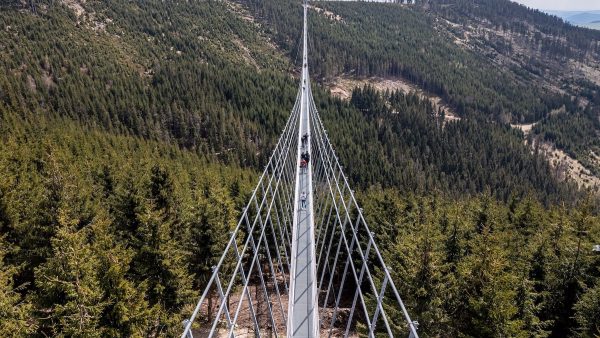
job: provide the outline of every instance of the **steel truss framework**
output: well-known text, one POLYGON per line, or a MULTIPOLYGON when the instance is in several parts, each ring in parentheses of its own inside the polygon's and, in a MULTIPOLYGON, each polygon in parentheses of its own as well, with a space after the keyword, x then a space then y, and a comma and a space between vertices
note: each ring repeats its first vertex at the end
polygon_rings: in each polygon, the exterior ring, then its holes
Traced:
POLYGON ((239 335, 305 337, 326 336, 330 337, 367 336, 406 336, 417 337, 416 324, 411 320, 388 268, 362 213, 327 134, 312 96, 306 58, 306 4, 305 2, 304 57, 303 73, 295 104, 279 140, 226 246, 222 255, 189 319, 185 323, 182 338, 191 337, 195 334, 208 337, 233 337, 239 335), (308 269, 312 271, 310 283, 316 292, 314 302, 308 302, 316 319, 309 333, 296 334, 295 326, 301 325, 292 313, 299 298, 294 292, 296 269, 308 269), (297 265, 297 232, 301 211, 312 237, 306 248, 312 251, 314 260, 297 265), (309 211, 299 207, 300 192, 298 181, 309 175, 310 203, 309 211), (299 153, 308 148, 311 152, 309 168, 303 171, 298 169, 299 153), (301 135, 309 131, 308 145, 302 145, 301 135))

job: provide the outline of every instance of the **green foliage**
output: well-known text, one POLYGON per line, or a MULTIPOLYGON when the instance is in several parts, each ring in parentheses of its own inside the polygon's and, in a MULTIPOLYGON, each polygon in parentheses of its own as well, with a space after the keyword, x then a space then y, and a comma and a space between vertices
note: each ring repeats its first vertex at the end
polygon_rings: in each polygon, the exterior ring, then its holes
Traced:
POLYGON ((575 316, 578 326, 576 331, 578 336, 585 337, 594 337, 600 335, 600 284, 597 285, 587 290, 580 299, 575 306, 576 311, 575 316))
MULTIPOLYGON (((597 282, 600 278, 599 256, 590 250, 592 245, 600 240, 600 217, 593 215, 590 203, 583 201, 571 210, 555 207, 548 210, 532 198, 514 199, 508 206, 485 195, 457 200, 436 196, 417 197, 400 193, 396 190, 373 188, 360 196, 360 201, 386 261, 390 264, 393 277, 414 320, 420 321, 420 336, 487 337, 491 336, 534 337, 579 335, 589 337, 597 333, 597 282)), ((402 318, 399 313, 388 318, 402 318)))
MULTIPOLYGON (((293 80, 282 72, 287 66, 269 44, 264 32, 239 17, 239 7, 218 2, 88 2, 83 5, 86 14, 78 17, 68 8, 55 1, 37 12, 7 10, 0 13, 10 28, 0 32, 0 41, 7 41, 7 49, 1 49, 0 100, 4 105, 0 113, 9 120, 14 117, 27 119, 39 115, 77 121, 86 127, 179 145, 210 161, 254 167, 265 162, 292 107, 296 87, 293 80), (258 68, 241 56, 238 40, 247 47, 258 68)), ((466 121, 443 128, 430 104, 414 95, 382 97, 362 91, 356 92, 350 105, 334 100, 322 91, 315 95, 325 123, 353 184, 363 188, 376 183, 424 192, 434 189, 454 193, 477 193, 489 188, 500 199, 532 192, 549 201, 573 195, 572 189, 559 185, 541 158, 531 154, 519 139, 520 135, 474 115, 466 121), (386 99, 393 99, 393 109, 388 109, 386 99)), ((379 45, 398 40, 393 46, 408 55, 401 62, 428 76, 448 71, 447 61, 413 55, 430 43, 440 58, 447 54, 466 62, 474 57, 435 34, 418 11, 397 6, 366 6, 372 13, 359 13, 355 5, 345 4, 334 10, 346 11, 343 23, 332 23, 319 16, 311 15, 311 31, 318 36, 311 47, 316 72, 333 71, 345 57, 352 62, 365 62, 362 57, 349 57, 363 50, 368 63, 386 64, 379 51, 395 59, 402 54, 379 45), (399 30, 391 14, 397 15, 411 23, 399 30), (387 30, 375 29, 382 20, 387 30), (337 39, 353 40, 342 44, 337 39), (439 67, 439 72, 424 67, 439 67), (399 31, 406 38, 398 39, 399 31)), ((273 3, 267 1, 260 4, 247 3, 248 8, 277 30, 276 36, 283 39, 299 32, 300 17, 291 2, 273 3)), ((49 195, 37 208, 49 211, 36 226, 18 226, 20 234, 45 249, 54 228, 55 200, 49 195)), ((512 86, 515 82, 502 77, 480 59, 470 67, 462 67, 460 72, 481 72, 496 85, 512 86)), ((441 84, 488 88, 465 74, 454 74, 462 79, 440 78, 441 84)), ((476 96, 452 90, 456 97, 482 109, 492 105, 467 99, 475 97, 487 100, 496 96, 490 91, 476 96)), ((144 195, 131 189, 117 189, 117 198, 129 199, 132 206, 144 195)), ((116 206, 119 227, 136 227, 136 215, 123 215, 116 206)), ((517 96, 528 91, 518 86, 506 93, 511 102, 518 102, 517 96)), ((537 100, 527 97, 528 107, 517 111, 537 110, 537 100)), ((32 260, 41 260, 47 253, 29 252, 32 260)), ((286 40, 279 43, 287 50, 296 44, 286 40)), ((53 184, 53 176, 49 173, 45 184, 53 184)), ((31 192, 39 192, 38 184, 33 184, 31 192)))
POLYGON ((0 102, 4 103, 11 114, 61 116, 112 132, 123 133, 178 144, 210 158, 251 166, 261 163, 269 156, 261 150, 271 148, 284 125, 295 96, 295 88, 291 78, 280 74, 286 63, 252 25, 238 17, 224 2, 184 2, 142 1, 131 2, 113 1, 91 1, 83 5, 87 13, 78 18, 58 0, 35 14, 27 11, 7 10, 0 11, 0 17, 6 29, 0 30, 0 39, 6 47, 0 50, 0 102), (245 48, 256 65, 240 57, 245 48))
POLYGON ((18 273, 18 267, 5 263, 5 257, 9 252, 10 246, 4 238, 0 235, 0 335, 4 337, 15 337, 24 336, 32 333, 35 327, 34 322, 31 317, 32 305, 29 301, 24 300, 17 287, 15 287, 14 278, 18 273))
MULTIPOLYGON (((569 25, 559 19, 506 0, 427 0, 412 6, 400 6, 396 4, 365 4, 358 2, 323 2, 314 5, 339 16, 336 20, 312 10, 310 18, 311 34, 310 44, 312 72, 325 83, 340 75, 391 77, 400 77, 429 93, 437 94, 462 117, 481 120, 485 119, 503 123, 540 122, 533 131, 579 160, 598 176, 600 170, 590 151, 600 154, 598 142, 600 130, 599 119, 600 89, 590 81, 564 74, 564 65, 575 60, 587 62, 596 58, 600 50, 600 32, 569 25), (471 36, 472 31, 486 31, 483 37, 471 36), (547 89, 558 85, 564 94, 547 89), (466 47, 456 39, 469 41, 466 47), (518 47, 513 50, 513 39, 518 47), (557 115, 562 109, 566 113, 557 115)), ((297 40, 302 24, 299 5, 293 1, 258 1, 250 0, 247 7, 268 27, 282 48, 292 57, 299 53, 297 40)))
MULTIPOLYGON (((271 37, 290 55, 294 55, 300 24, 299 5, 290 1, 247 2, 261 26, 240 17, 244 9, 225 1, 109 1, 82 2, 85 13, 79 16, 60 1, 36 1, 32 7, 15 0, 0 4, 0 155, 0 336, 66 336, 135 337, 176 336, 226 243, 257 174, 241 167, 258 168, 267 159, 293 104, 297 84, 286 72, 289 64, 269 42, 271 37)), ((368 86, 354 91, 351 102, 341 102, 315 87, 315 97, 332 141, 353 184, 368 191, 361 202, 410 309, 421 324, 422 336, 556 336, 597 334, 598 258, 585 249, 599 242, 599 223, 592 202, 569 209, 552 206, 557 200, 571 202, 578 193, 555 180, 543 159, 523 146, 520 134, 480 116, 479 111, 495 117, 509 110, 515 120, 536 120, 552 109, 575 104, 568 98, 547 93, 489 65, 483 57, 461 49, 435 31, 426 10, 393 5, 322 4, 343 16, 341 23, 311 15, 313 63, 317 75, 328 77, 342 73, 403 76, 452 103, 466 119, 450 124, 426 101, 413 94, 378 93, 368 86), (408 190, 425 197, 399 197, 408 190)), ((592 107, 564 117, 550 116, 538 127, 556 142, 580 154, 592 141, 592 107), (569 134, 560 123, 572 123, 581 131, 569 134)), ((581 49, 588 38, 575 31, 566 38, 581 49)), ((587 100, 596 105, 597 93, 587 85, 587 100)))
POLYGON ((93 253, 91 246, 86 242, 87 228, 77 231, 79 220, 72 219, 61 210, 59 228, 51 241, 52 249, 52 257, 36 269, 36 284, 40 297, 38 304, 43 304, 40 311, 46 315, 43 320, 42 327, 47 327, 52 335, 71 336, 79 337, 90 336, 100 337, 99 325, 100 315, 106 305, 103 301, 103 293, 99 285, 97 268, 101 267, 99 260, 93 253))
MULTIPOLYGON (((556 115, 552 115, 542 121, 534 127, 534 133, 539 137, 540 141, 551 142, 574 158, 580 160, 586 168, 590 168, 594 174, 600 175, 600 163, 598 163, 593 154, 599 157, 600 151, 600 118, 600 109, 589 104, 588 107, 583 111, 575 113, 564 113, 556 115)), ((595 94, 600 101, 600 87, 596 87, 595 94)))
POLYGON ((197 271, 200 283, 196 285, 197 289, 203 287, 212 272, 212 267, 216 266, 222 253, 221 252, 226 245, 230 237, 230 233, 234 230, 237 221, 234 206, 225 189, 218 185, 211 186, 209 182, 205 182, 205 186, 196 188, 191 213, 192 217, 189 221, 189 226, 191 230, 191 241, 190 245, 192 258, 192 267, 193 271, 197 271))
POLYGON ((562 57, 568 57, 580 59, 584 58, 586 53, 593 51, 599 51, 598 46, 592 41, 600 39, 600 33, 594 30, 581 28, 567 23, 557 17, 548 15, 539 10, 531 9, 514 2, 491 0, 478 0, 474 1, 464 0, 432 0, 431 4, 433 10, 456 23, 465 24, 485 18, 492 25, 505 31, 511 31, 534 39, 544 54, 550 54, 562 57), (535 30, 530 29, 527 24, 531 25, 535 30))
POLYGON ((369 86, 353 90, 351 103, 360 113, 336 100, 321 101, 320 108, 324 122, 351 179, 363 187, 376 184, 408 191, 427 192, 434 190, 459 194, 468 193, 479 193, 489 190, 499 199, 508 200, 512 195, 523 196, 531 193, 547 201, 558 200, 575 194, 574 188, 558 183, 552 175, 550 167, 540 154, 532 154, 523 144, 520 134, 509 127, 477 119, 468 119, 455 122, 445 123, 441 114, 435 110, 431 103, 415 94, 403 94, 399 92, 379 93, 369 86))
MULTIPOLYGON (((509 7, 509 1, 483 1, 450 1, 454 5, 446 5, 444 1, 433 1, 432 6, 399 6, 395 4, 363 4, 359 2, 321 2, 318 6, 340 16, 341 20, 332 20, 324 15, 310 15, 311 35, 310 47, 312 60, 319 60, 311 65, 314 74, 326 79, 346 73, 361 76, 401 76, 428 92, 435 93, 454 106, 460 115, 469 117, 483 114, 501 121, 506 113, 515 121, 536 121, 571 99, 546 91, 533 81, 524 82, 518 75, 498 68, 484 56, 457 45, 449 34, 439 32, 439 16, 431 15, 434 8, 453 19, 458 16, 462 21, 480 8, 486 9, 484 18, 493 17, 500 21, 511 14, 500 15, 492 9, 509 7)), ((300 34, 302 24, 299 5, 293 1, 260 1, 250 0, 248 6, 274 32, 279 44, 292 56, 298 53, 297 38, 300 34)), ((579 34, 576 28, 571 35, 578 35, 590 49, 594 39, 599 40, 599 34, 579 34)))
POLYGON ((31 123, 15 119, 8 123, 14 132, 2 136, 0 148, 0 171, 5 173, 0 181, 2 220, 2 248, 0 276, 3 284, 0 294, 2 305, 2 333, 10 330, 19 335, 35 330, 39 335, 116 337, 173 336, 180 331, 183 311, 196 300, 199 285, 192 285, 193 276, 198 273, 196 261, 212 262, 222 249, 222 243, 238 214, 243 198, 239 191, 250 191, 255 175, 243 170, 208 164, 196 154, 165 144, 94 131, 64 119, 52 120, 39 119, 31 123), (209 250, 191 249, 189 243, 197 243, 206 238, 216 238, 209 250), (205 182, 210 193, 206 195, 190 189, 197 182, 205 182), (237 182, 238 192, 233 196, 224 183, 237 182), (195 226, 192 221, 199 215, 205 215, 202 227, 195 226), (45 232, 25 231, 29 226, 45 232), (43 209, 40 205, 50 205, 53 209, 43 209))

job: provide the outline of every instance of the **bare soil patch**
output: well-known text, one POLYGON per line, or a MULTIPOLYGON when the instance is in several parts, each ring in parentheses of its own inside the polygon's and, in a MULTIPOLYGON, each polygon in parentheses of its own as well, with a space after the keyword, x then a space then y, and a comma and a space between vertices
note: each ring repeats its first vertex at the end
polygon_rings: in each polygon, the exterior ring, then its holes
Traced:
POLYGON ((337 21, 338 22, 343 21, 343 18, 339 15, 332 12, 319 7, 313 5, 309 5, 308 8, 311 9, 315 10, 318 14, 321 14, 325 16, 329 19, 333 21, 337 21))
POLYGON ((578 186, 582 188, 590 188, 597 191, 600 191, 600 178, 596 176, 580 162, 573 158, 563 151, 557 148, 551 143, 544 142, 539 143, 539 147, 548 160, 550 164, 554 169, 557 177, 561 180, 571 180, 577 183, 578 186))
POLYGON ((414 92, 422 98, 430 101, 436 110, 441 110, 445 113, 445 122, 460 120, 461 119, 451 107, 440 97, 424 91, 415 85, 401 78, 393 77, 384 78, 378 77, 362 78, 358 78, 347 76, 341 76, 336 78, 327 85, 332 95, 348 101, 351 97, 353 89, 369 84, 379 91, 384 92, 387 90, 391 91, 398 90, 407 93, 414 92))
MULTIPOLYGON (((252 302, 252 308, 256 314, 257 320, 261 329, 261 335, 269 337, 284 337, 286 334, 288 310, 288 294, 285 290, 284 280, 289 281, 287 275, 277 275, 278 287, 281 295, 279 299, 272 277, 265 275, 269 297, 268 303, 264 295, 264 291, 258 280, 252 281, 248 288, 252 302), (274 330, 268 309, 271 303, 275 328, 274 330)), ((231 319, 234 318, 240 298, 243 297, 242 305, 239 312, 237 323, 233 331, 235 337, 254 337, 254 321, 251 314, 248 298, 246 294, 242 295, 242 285, 233 290, 232 295, 226 304, 231 319)), ((208 300, 201 308, 193 330, 193 336, 202 338, 210 336, 212 321, 207 318, 214 318, 219 310, 220 300, 217 293, 213 292, 211 296, 212 308, 209 316, 208 300)), ((332 337, 343 337, 350 309, 340 307, 336 315, 337 323, 331 332, 332 337)), ((319 308, 319 316, 322 316, 324 328, 321 328, 321 336, 329 336, 329 326, 334 312, 332 308, 319 308)), ((224 312, 216 328, 216 336, 226 338, 228 334, 228 330, 226 317, 224 312)), ((349 337, 353 338, 357 336, 355 332, 350 332, 349 337)))
POLYGON ((511 126, 512 128, 519 129, 526 135, 530 134, 533 127, 538 123, 536 122, 537 123, 523 124, 511 124, 511 126))
POLYGON ((598 63, 593 64, 591 63, 586 64, 581 62, 575 61, 569 61, 569 65, 574 72, 579 72, 582 77, 592 82, 597 85, 600 85, 600 64, 598 63))
POLYGON ((249 48, 244 44, 242 40, 236 37, 233 41, 233 42, 239 50, 241 52, 241 56, 247 64, 251 65, 257 69, 259 69, 259 65, 258 64, 252 55, 252 54, 249 48))
POLYGON ((85 0, 62 0, 60 1, 75 13, 75 14, 78 18, 85 14, 87 12, 86 11, 82 5, 82 3, 85 3, 85 0))

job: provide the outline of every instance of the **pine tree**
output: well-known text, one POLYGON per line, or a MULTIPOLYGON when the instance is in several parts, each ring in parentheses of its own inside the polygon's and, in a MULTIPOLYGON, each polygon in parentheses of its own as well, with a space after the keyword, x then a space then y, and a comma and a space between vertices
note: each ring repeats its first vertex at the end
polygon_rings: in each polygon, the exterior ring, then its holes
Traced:
MULTIPOLYGON (((209 178, 211 183, 196 191, 192 216, 189 222, 191 255, 190 260, 190 269, 197 275, 196 288, 204 288, 212 273, 212 268, 216 266, 231 236, 231 231, 235 228, 236 222, 234 205, 226 190, 213 178, 209 178)), ((225 274, 232 269, 232 263, 235 259, 232 254, 221 268, 221 273, 225 274)), ((212 311, 212 297, 209 304, 209 317, 212 311)))
POLYGON ((577 323, 577 326, 574 331, 577 336, 582 337, 596 337, 600 336, 600 281, 595 286, 586 290, 575 305, 574 307, 575 313, 574 317, 577 323))
POLYGON ((5 337, 18 337, 30 335, 35 331, 35 322, 32 317, 33 311, 32 304, 28 301, 23 299, 19 289, 14 283, 14 278, 18 271, 17 267, 11 265, 5 262, 5 256, 9 254, 10 248, 9 244, 5 241, 4 237, 0 235, 0 336, 5 337))
POLYGON ((80 220, 61 207, 58 214, 59 225, 55 237, 51 239, 52 249, 52 256, 44 263, 35 270, 36 287, 38 288, 37 296, 40 309, 42 330, 52 335, 83 337, 101 337, 100 322, 101 315, 107 305, 99 279, 99 272, 100 260, 93 250, 88 240, 89 234, 89 227, 78 229, 80 220))

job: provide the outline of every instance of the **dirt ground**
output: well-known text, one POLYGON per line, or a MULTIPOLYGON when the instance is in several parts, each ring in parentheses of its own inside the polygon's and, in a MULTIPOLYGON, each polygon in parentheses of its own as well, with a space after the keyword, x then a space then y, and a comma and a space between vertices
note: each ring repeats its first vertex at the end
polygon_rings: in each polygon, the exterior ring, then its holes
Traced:
MULTIPOLYGON (((257 280, 252 282, 248 289, 261 331, 261 336, 270 337, 286 337, 286 321, 288 310, 288 295, 285 291, 284 277, 278 276, 277 281, 281 297, 277 297, 277 292, 272 277, 268 278, 267 289, 273 314, 274 328, 268 313, 268 304, 265 300, 264 292, 257 280)), ((208 338, 213 320, 206 320, 216 316, 220 303, 218 295, 213 291, 212 298, 212 314, 208 314, 208 302, 206 302, 201 309, 193 331, 194 338, 208 338)), ((255 337, 254 322, 252 318, 247 295, 244 295, 237 322, 234 332, 235 337, 246 338, 255 337)), ((336 323, 332 331, 332 337, 343 337, 350 312, 350 308, 339 308, 336 318, 336 323)), ((332 308, 320 308, 319 312, 323 325, 321 332, 321 336, 328 336, 330 323, 334 312, 332 308)), ((230 318, 234 318, 241 295, 242 285, 233 291, 228 303, 230 318)), ((216 337, 227 337, 228 332, 226 315, 223 312, 216 331, 216 337)), ((358 337, 352 331, 349 337, 358 337)), ((286 275, 285 281, 289 280, 286 275)))
POLYGON ((401 78, 383 78, 379 77, 359 78, 347 76, 341 76, 336 78, 327 85, 332 95, 340 98, 344 100, 349 100, 352 94, 352 90, 357 87, 361 87, 367 84, 382 92, 388 90, 392 91, 397 90, 407 93, 413 92, 418 94, 421 98, 428 99, 433 105, 436 110, 441 109, 444 111, 446 122, 460 120, 460 118, 452 108, 444 102, 442 98, 425 92, 409 82, 401 78))
POLYGON ((600 178, 596 177, 590 170, 586 168, 577 160, 569 156, 568 154, 549 143, 540 143, 539 146, 541 150, 545 155, 549 162, 556 172, 557 177, 562 180, 566 180, 567 179, 572 180, 577 183, 580 187, 600 190, 600 178))

